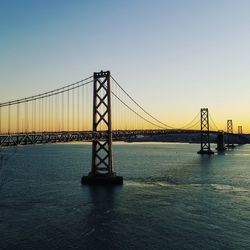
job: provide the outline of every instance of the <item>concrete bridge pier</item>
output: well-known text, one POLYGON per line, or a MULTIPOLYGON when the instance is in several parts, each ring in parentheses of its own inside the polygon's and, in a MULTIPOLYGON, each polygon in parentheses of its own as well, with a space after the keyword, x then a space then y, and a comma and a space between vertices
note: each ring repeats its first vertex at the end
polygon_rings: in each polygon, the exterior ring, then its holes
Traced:
POLYGON ((218 133, 217 136, 217 146, 216 150, 220 152, 224 151, 228 148, 225 147, 225 141, 224 132, 222 131, 218 133))

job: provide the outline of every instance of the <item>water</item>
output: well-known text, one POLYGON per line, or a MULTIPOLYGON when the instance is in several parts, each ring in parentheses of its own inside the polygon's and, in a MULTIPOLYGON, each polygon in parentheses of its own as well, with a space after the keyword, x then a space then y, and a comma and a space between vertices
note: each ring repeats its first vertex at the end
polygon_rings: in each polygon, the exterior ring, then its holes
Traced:
POLYGON ((194 144, 114 144, 114 159, 117 173, 123 175, 125 180, 122 187, 110 188, 81 186, 80 179, 83 174, 87 174, 90 168, 91 144, 62 144, 29 146, 7 149, 2 149, 2 156, 0 170, 0 249, 92 249, 199 249, 250 249, 250 145, 240 146, 233 150, 227 151, 225 155, 203 156, 196 154, 199 146, 194 144))

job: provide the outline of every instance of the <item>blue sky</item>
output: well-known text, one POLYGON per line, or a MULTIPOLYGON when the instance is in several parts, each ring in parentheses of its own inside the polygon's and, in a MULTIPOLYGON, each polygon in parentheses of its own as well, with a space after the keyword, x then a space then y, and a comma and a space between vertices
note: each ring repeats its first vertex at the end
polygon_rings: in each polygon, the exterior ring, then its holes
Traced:
POLYGON ((26 1, 0 0, 0 102, 27 96, 46 91, 83 78, 90 75, 95 71, 108 69, 128 92, 132 94, 147 110, 169 124, 175 125, 191 120, 201 107, 208 107, 216 122, 226 125, 226 119, 233 119, 235 123, 243 125, 243 129, 250 125, 250 116, 248 110, 250 106, 250 69, 250 35, 249 31, 250 23, 250 2, 246 0, 174 0, 133 0, 128 1, 112 0, 70 1, 60 0, 26 1))

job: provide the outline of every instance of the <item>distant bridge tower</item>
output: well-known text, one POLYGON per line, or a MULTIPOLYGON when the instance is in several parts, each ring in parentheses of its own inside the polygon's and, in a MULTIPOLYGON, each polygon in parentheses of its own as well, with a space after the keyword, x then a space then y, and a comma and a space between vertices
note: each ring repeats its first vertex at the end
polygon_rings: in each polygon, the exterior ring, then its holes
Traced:
POLYGON ((233 134, 233 123, 231 119, 229 120, 227 120, 227 148, 234 148, 235 146, 232 142, 232 138, 231 134, 233 134))
POLYGON ((200 114, 201 130, 201 147, 200 151, 197 152, 200 154, 206 154, 210 155, 215 153, 210 149, 210 139, 209 122, 209 116, 208 109, 206 108, 201 108, 200 114))
POLYGON ((227 133, 233 133, 233 124, 232 120, 227 120, 227 133))
POLYGON ((243 134, 242 126, 238 126, 238 134, 243 134))
POLYGON ((94 73, 93 92, 93 128, 92 151, 92 164, 91 171, 88 176, 82 176, 82 183, 91 184, 123 184, 123 178, 115 174, 114 170, 112 154, 112 135, 111 112, 111 96, 110 75, 110 71, 94 73))

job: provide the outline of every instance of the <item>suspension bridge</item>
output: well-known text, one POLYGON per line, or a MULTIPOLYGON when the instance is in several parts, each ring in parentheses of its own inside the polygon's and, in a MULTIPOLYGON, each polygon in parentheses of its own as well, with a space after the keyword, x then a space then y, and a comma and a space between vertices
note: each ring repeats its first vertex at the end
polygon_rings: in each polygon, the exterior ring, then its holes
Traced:
POLYGON ((173 127, 161 121, 145 109, 128 93, 124 89, 110 73, 109 71, 100 71, 84 79, 54 90, 24 98, 2 103, 0 103, 0 147, 11 146, 80 141, 88 141, 92 142, 92 164, 90 174, 82 178, 83 183, 104 183, 122 184, 122 177, 116 176, 113 165, 112 150, 112 140, 125 140, 142 136, 151 136, 173 134, 199 134, 201 148, 197 153, 204 154, 213 154, 210 145, 211 140, 210 135, 216 135, 217 150, 222 151, 235 146, 235 142, 240 143, 249 142, 242 132, 242 126, 239 126, 237 135, 233 133, 233 124, 232 120, 227 120, 227 131, 220 130, 214 121, 207 108, 202 108, 194 117, 191 121, 179 128, 173 127), (227 144, 225 147, 225 134, 227 140, 227 144))

